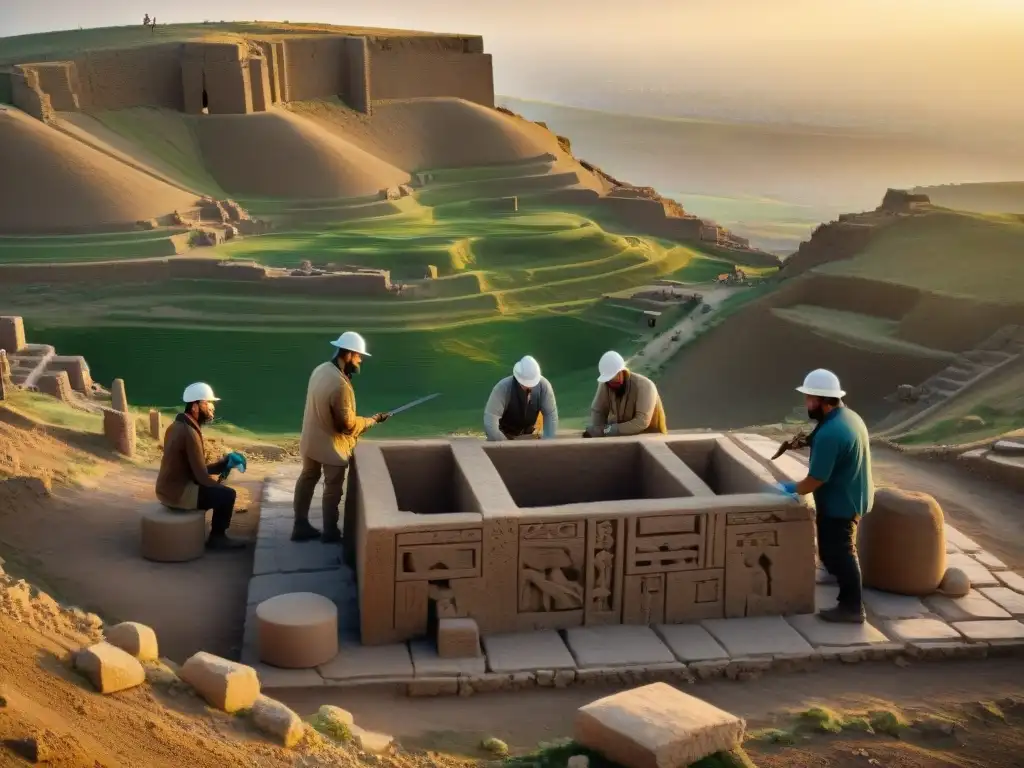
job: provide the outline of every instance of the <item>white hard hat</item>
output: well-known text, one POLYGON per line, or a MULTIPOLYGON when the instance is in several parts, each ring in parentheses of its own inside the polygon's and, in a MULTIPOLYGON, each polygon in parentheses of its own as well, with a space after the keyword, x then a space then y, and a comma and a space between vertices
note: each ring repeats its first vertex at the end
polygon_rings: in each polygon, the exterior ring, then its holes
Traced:
POLYGON ((808 373, 802 386, 795 390, 806 395, 822 397, 841 398, 847 393, 841 387, 840 381, 836 374, 826 369, 817 369, 808 373))
POLYGON ((337 340, 330 342, 331 345, 339 349, 357 353, 365 357, 371 356, 366 350, 366 343, 363 337, 358 333, 351 331, 346 331, 340 335, 337 340))
POLYGON ((538 385, 541 379, 541 370, 538 362, 531 356, 527 355, 517 362, 513 368, 513 374, 517 382, 524 387, 528 388, 532 388, 538 385))
POLYGON ((183 396, 183 401, 185 404, 201 401, 215 402, 221 399, 216 397, 212 389, 208 384, 201 382, 190 384, 184 391, 183 396))
POLYGON ((616 376, 618 373, 626 368, 625 360, 618 352, 612 351, 608 351, 601 356, 599 363, 599 376, 597 381, 601 383, 607 382, 616 376))

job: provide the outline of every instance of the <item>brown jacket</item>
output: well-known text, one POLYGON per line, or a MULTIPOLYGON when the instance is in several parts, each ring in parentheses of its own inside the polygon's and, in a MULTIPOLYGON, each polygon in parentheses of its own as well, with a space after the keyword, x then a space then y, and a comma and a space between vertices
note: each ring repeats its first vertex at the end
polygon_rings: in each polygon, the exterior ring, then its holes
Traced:
POLYGON ((219 485, 210 475, 219 473, 222 463, 207 466, 201 430, 197 422, 185 413, 180 413, 165 431, 163 454, 156 484, 156 498, 166 506, 179 509, 193 509, 197 507, 199 486, 213 487, 219 485))
POLYGON ((354 391, 350 379, 332 362, 325 362, 314 369, 308 385, 300 443, 300 452, 302 456, 323 464, 334 466, 347 465, 358 438, 376 423, 371 418, 357 416, 354 391))
POLYGON ((623 386, 617 391, 612 390, 603 383, 599 383, 591 408, 591 424, 587 432, 594 436, 602 436, 605 425, 610 422, 617 425, 616 434, 625 436, 646 433, 667 433, 666 419, 662 403, 656 385, 649 378, 627 370, 623 386))

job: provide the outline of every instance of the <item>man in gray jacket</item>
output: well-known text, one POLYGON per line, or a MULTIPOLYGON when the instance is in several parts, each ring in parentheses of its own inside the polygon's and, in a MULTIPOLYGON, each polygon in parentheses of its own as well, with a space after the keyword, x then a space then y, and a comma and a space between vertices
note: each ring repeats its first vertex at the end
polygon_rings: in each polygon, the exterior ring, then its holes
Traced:
POLYGON ((534 436, 538 426, 542 427, 544 440, 556 437, 558 422, 557 408, 553 389, 549 381, 542 376, 538 362, 532 356, 526 356, 514 365, 513 375, 500 380, 492 391, 485 408, 484 429, 488 441, 502 441, 534 436))

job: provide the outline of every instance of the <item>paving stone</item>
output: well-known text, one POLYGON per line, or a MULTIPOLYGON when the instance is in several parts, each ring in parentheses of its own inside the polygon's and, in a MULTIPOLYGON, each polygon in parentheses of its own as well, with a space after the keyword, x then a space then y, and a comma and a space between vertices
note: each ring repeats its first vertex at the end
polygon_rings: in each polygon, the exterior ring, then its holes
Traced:
POLYGON ((276 553, 276 547, 272 546, 257 546, 254 551, 253 564, 253 576, 258 576, 267 574, 278 573, 280 569, 277 562, 276 553))
POLYGON ((804 615, 789 616, 786 621, 795 629, 814 647, 831 646, 857 646, 888 642, 887 638, 869 623, 858 624, 841 624, 824 621, 815 615, 804 615))
POLYGON ((917 643, 939 642, 962 639, 960 633, 955 629, 939 619, 927 618, 915 618, 913 619, 901 619, 888 622, 885 628, 887 635, 895 640, 917 643))
POLYGON ((825 609, 832 608, 837 605, 839 588, 833 585, 818 583, 815 588, 815 609, 818 611, 825 609))
POLYGON ((935 613, 948 622, 957 622, 986 619, 1007 619, 1012 617, 1008 612, 988 599, 978 591, 972 589, 966 596, 958 598, 936 595, 931 596, 925 599, 925 604, 935 613))
POLYGON ((947 568, 960 568, 970 580, 972 588, 998 586, 998 579, 991 574, 987 568, 967 554, 960 553, 947 556, 947 568))
POLYGON ((811 646, 780 616, 706 620, 701 623, 729 653, 733 657, 785 654, 813 653, 811 646))
POLYGON ((324 596, 340 604, 350 597, 355 591, 354 585, 346 580, 340 570, 306 572, 282 574, 277 573, 254 576, 250 581, 248 591, 247 604, 256 604, 275 596, 296 592, 310 592, 324 596))
POLYGON ((984 588, 979 591, 987 598, 1016 618, 1024 618, 1024 594, 1019 593, 1007 587, 995 587, 993 588, 984 588))
POLYGON ((682 624, 666 625, 662 624, 654 627, 655 631, 669 648, 675 657, 683 662, 694 662, 718 660, 727 660, 730 656, 711 635, 708 631, 699 625, 691 624, 682 624))
POLYGON ((264 664, 257 660, 253 662, 247 661, 243 654, 242 663, 249 665, 256 671, 262 690, 316 687, 324 685, 324 680, 316 669, 283 669, 264 664))
POLYGON ((960 622, 953 625, 968 638, 975 641, 992 641, 1015 640, 1024 641, 1024 623, 1012 620, 993 620, 960 622))
POLYGON ((1004 571, 1009 568, 999 558, 984 550, 973 554, 972 557, 975 559, 990 571, 1004 571))
POLYGON ((565 630, 566 642, 579 668, 632 666, 674 662, 676 657, 649 626, 613 625, 599 627, 579 627, 565 630))
POLYGON ((482 675, 486 673, 486 660, 484 656, 453 658, 440 658, 436 644, 430 640, 416 640, 409 643, 415 677, 441 677, 467 675, 482 675))
POLYGON ((283 573, 314 571, 336 569, 341 565, 341 547, 337 544, 324 544, 318 541, 308 542, 293 542, 288 540, 278 542, 274 549, 278 570, 283 573))
POLYGON ((905 619, 925 617, 929 612, 919 598, 894 594, 871 589, 864 589, 862 598, 867 611, 877 618, 884 619, 905 619))
POLYGON ((264 520, 286 520, 290 522, 294 519, 294 511, 292 503, 270 503, 265 501, 260 504, 260 524, 263 525, 264 520))
POLYGON ((496 673, 512 673, 524 671, 576 669, 576 664, 573 657, 559 633, 553 630, 485 635, 482 640, 490 671, 496 673))
POLYGON ((414 676, 414 669, 408 646, 404 643, 378 646, 367 646, 346 643, 340 646, 338 655, 335 659, 317 668, 326 681, 369 679, 409 680, 414 676))
POLYGON ((950 525, 946 524, 944 527, 946 541, 955 545, 961 552, 968 553, 972 553, 981 551, 982 547, 950 525))
POLYGON ((1012 571, 1000 571, 993 574, 1001 583, 1001 585, 1009 588, 1017 592, 1024 594, 1024 577, 1012 571))

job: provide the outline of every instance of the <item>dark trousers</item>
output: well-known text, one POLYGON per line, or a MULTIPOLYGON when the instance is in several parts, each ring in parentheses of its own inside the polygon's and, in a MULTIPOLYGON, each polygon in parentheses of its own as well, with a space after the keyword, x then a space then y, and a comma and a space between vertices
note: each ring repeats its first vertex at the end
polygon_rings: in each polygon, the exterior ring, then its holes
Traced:
POLYGON ((198 493, 197 509, 202 511, 213 510, 211 525, 211 535, 221 535, 226 532, 230 524, 237 495, 235 489, 222 485, 216 486, 200 486, 198 493))
POLYGON ((856 549, 856 534, 859 520, 838 518, 825 515, 819 511, 816 520, 819 557, 826 570, 835 578, 839 586, 838 603, 841 608, 857 612, 862 611, 862 576, 856 549))
POLYGON ((324 527, 324 532, 333 532, 339 530, 340 505, 343 494, 347 466, 324 465, 304 456, 302 470, 296 483, 294 495, 293 507, 295 522, 308 521, 309 510, 316 487, 322 474, 325 482, 322 504, 324 527))

